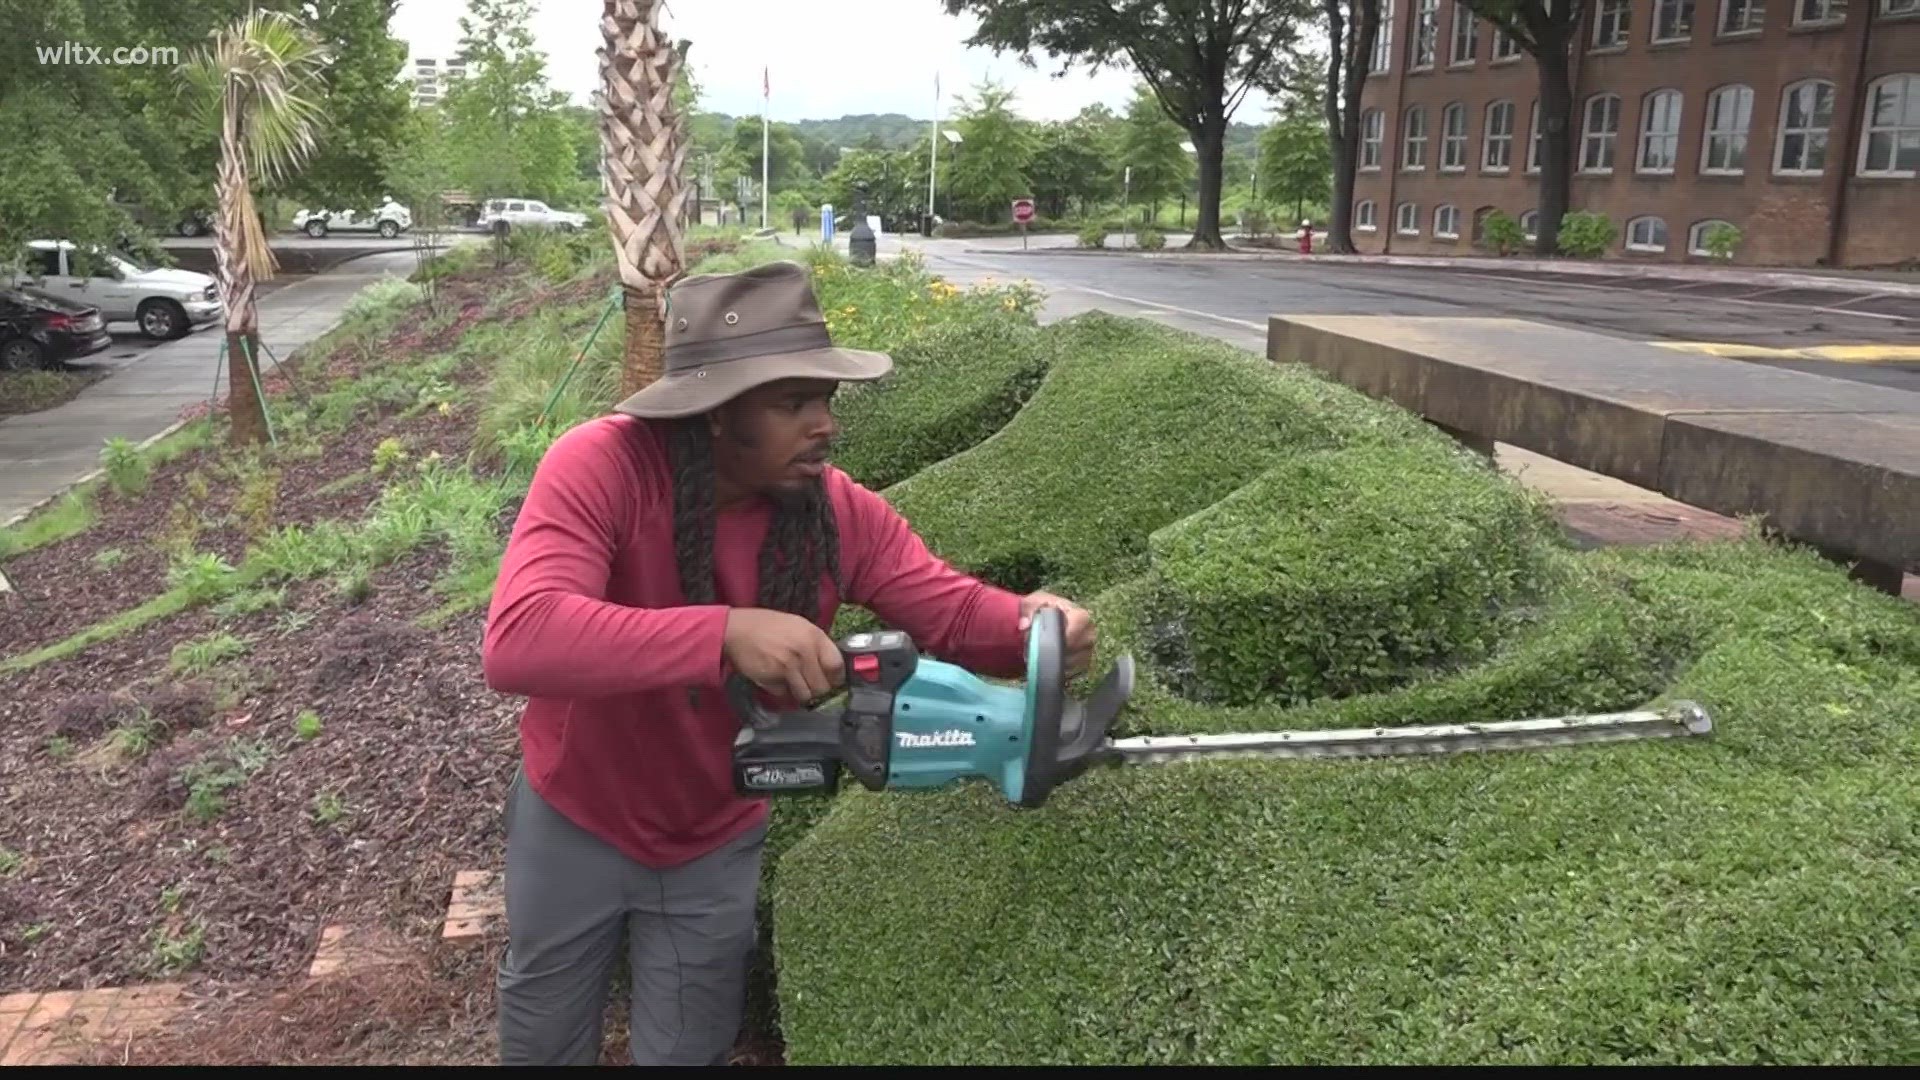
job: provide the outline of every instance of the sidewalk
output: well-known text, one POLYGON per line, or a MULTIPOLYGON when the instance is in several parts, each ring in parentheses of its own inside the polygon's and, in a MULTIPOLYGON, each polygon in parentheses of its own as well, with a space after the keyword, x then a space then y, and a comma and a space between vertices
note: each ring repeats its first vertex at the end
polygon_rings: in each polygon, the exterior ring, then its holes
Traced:
MULTIPOLYGON (((214 391, 223 333, 217 324, 153 349, 57 408, 0 420, 0 527, 11 523, 72 487, 98 468, 101 449, 108 438, 121 437, 139 444, 170 431, 186 406, 206 401, 214 391)), ((334 326, 352 295, 382 276, 407 274, 415 265, 410 251, 366 257, 271 293, 258 301, 262 341, 273 356, 260 358, 263 375, 293 351, 334 326)), ((226 386, 222 367, 221 390, 226 386)))

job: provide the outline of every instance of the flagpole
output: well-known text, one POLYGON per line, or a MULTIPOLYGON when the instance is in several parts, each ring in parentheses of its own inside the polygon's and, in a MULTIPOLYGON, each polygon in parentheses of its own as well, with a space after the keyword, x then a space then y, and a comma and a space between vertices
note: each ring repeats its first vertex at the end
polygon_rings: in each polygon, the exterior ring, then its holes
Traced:
POLYGON ((936 70, 935 79, 935 98, 930 137, 930 158, 928 200, 926 215, 927 229, 931 232, 934 213, 935 197, 935 181, 937 166, 937 147, 939 140, 940 87, 939 75, 936 70))
POLYGON ((768 227, 768 206, 770 201, 769 174, 769 132, 770 88, 770 69, 763 70, 763 140, 762 151, 763 167, 761 201, 762 230, 768 227))

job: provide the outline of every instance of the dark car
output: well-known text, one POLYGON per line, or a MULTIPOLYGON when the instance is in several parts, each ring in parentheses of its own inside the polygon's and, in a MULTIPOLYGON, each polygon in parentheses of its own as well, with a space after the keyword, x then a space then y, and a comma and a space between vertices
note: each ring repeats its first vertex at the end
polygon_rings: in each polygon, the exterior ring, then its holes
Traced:
POLYGON ((99 309, 30 287, 0 287, 0 370, 55 369, 64 361, 92 355, 112 347, 113 338, 107 331, 99 309))

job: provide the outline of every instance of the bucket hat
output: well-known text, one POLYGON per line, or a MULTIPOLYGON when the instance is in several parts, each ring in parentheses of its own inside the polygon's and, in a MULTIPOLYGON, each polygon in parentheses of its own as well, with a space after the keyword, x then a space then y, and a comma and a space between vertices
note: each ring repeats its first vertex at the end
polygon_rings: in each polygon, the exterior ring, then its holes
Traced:
POLYGON ((697 275, 683 279, 668 290, 663 373, 659 379, 615 405, 616 412, 643 418, 678 418, 704 413, 756 387, 779 380, 797 378, 843 381, 873 381, 891 372, 893 360, 885 353, 836 347, 831 340, 806 267, 783 260, 736 273, 697 275))

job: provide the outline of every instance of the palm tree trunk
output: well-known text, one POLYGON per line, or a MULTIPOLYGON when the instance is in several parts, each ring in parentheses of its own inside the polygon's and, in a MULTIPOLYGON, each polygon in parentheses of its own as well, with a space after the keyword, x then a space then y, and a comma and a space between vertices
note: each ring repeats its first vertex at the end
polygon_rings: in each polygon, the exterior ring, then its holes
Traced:
POLYGON ((256 360, 260 355, 253 265, 247 250, 247 217, 255 213, 241 136, 239 110, 229 103, 223 118, 221 157, 217 186, 219 212, 215 218, 215 248, 216 276, 224 303, 227 359, 229 374, 229 444, 238 446, 266 442, 265 404, 256 388, 256 360))
POLYGON ((686 189, 682 173, 686 149, 679 115, 670 97, 683 57, 661 33, 657 22, 662 0, 604 0, 602 23, 600 129, 603 150, 602 171, 607 210, 625 302, 626 333, 620 387, 622 396, 636 392, 661 377, 664 359, 665 289, 684 272, 685 258, 682 230, 686 189))

